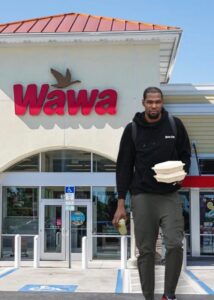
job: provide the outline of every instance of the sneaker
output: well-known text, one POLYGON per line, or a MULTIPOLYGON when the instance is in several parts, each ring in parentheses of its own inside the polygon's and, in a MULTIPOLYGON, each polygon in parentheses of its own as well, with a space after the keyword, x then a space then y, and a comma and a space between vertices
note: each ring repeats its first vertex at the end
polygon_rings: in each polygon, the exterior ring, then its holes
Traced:
POLYGON ((162 298, 162 300, 177 300, 175 296, 172 298, 166 297, 168 296, 163 295, 162 298))

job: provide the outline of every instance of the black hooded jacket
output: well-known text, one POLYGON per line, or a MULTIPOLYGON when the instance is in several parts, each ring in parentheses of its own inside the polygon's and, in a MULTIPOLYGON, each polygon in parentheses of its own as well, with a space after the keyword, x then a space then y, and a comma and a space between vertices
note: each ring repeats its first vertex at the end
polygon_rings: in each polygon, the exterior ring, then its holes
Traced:
POLYGON ((185 164, 184 169, 188 173, 190 165, 191 149, 188 135, 183 124, 180 119, 174 117, 177 130, 176 137, 174 133, 168 117, 168 112, 163 109, 161 119, 154 123, 148 123, 145 119, 144 113, 136 113, 136 114, 133 120, 137 123, 137 134, 135 142, 133 141, 132 134, 132 123, 127 124, 122 136, 117 160, 116 179, 117 183, 118 199, 123 198, 124 199, 128 190, 134 195, 144 192, 145 193, 169 193, 178 190, 181 186, 177 184, 156 182, 158 181, 154 178, 155 172, 151 169, 155 164, 170 160, 180 160, 185 164))

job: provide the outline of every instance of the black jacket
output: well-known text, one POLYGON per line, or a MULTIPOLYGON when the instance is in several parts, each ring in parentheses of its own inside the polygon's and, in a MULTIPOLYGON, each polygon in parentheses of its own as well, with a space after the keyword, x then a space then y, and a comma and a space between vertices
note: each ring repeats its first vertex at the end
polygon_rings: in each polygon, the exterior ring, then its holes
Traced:
POLYGON ((184 169, 188 173, 190 165, 191 149, 188 135, 183 124, 180 119, 174 117, 177 130, 176 138, 168 117, 168 112, 163 109, 161 119, 157 122, 153 123, 149 123, 145 120, 144 113, 136 113, 136 114, 133 120, 137 123, 137 134, 135 144, 132 137, 132 123, 130 123, 126 126, 121 139, 117 162, 116 176, 118 196, 120 198, 125 198, 128 189, 134 195, 144 192, 149 193, 169 193, 177 190, 181 187, 178 184, 174 185, 170 183, 161 183, 156 181, 154 171, 151 169, 155 164, 170 160, 180 160, 185 163, 184 169))

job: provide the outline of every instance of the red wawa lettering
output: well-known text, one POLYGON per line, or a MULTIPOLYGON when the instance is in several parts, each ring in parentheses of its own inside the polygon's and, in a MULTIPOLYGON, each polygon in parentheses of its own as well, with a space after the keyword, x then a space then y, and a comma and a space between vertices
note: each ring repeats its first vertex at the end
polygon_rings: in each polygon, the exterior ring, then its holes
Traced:
POLYGON ((14 87, 14 92, 15 114, 18 115, 23 115, 29 110, 30 115, 35 116, 41 114, 42 108, 46 115, 64 115, 66 108, 66 102, 67 104, 67 110, 69 115, 75 115, 81 110, 82 115, 89 115, 94 108, 96 113, 99 115, 109 114, 112 115, 116 114, 117 94, 115 90, 111 89, 107 89, 100 92, 97 88, 90 91, 84 90, 80 90, 77 92, 73 90, 67 90, 67 92, 57 89, 49 92, 49 84, 43 84, 39 90, 36 84, 31 84, 27 86, 25 93, 24 92, 24 87, 20 84, 15 84, 14 87))

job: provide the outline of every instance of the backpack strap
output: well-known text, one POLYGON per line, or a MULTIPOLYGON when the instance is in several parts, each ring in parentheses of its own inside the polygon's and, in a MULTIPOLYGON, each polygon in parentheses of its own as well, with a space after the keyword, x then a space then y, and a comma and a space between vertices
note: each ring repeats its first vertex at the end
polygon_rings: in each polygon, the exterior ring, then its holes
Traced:
POLYGON ((137 134, 137 125, 135 121, 132 121, 132 140, 134 144, 135 145, 137 134))
POLYGON ((174 117, 172 116, 174 115, 168 114, 169 121, 172 129, 176 139, 177 136, 177 128, 174 117))

